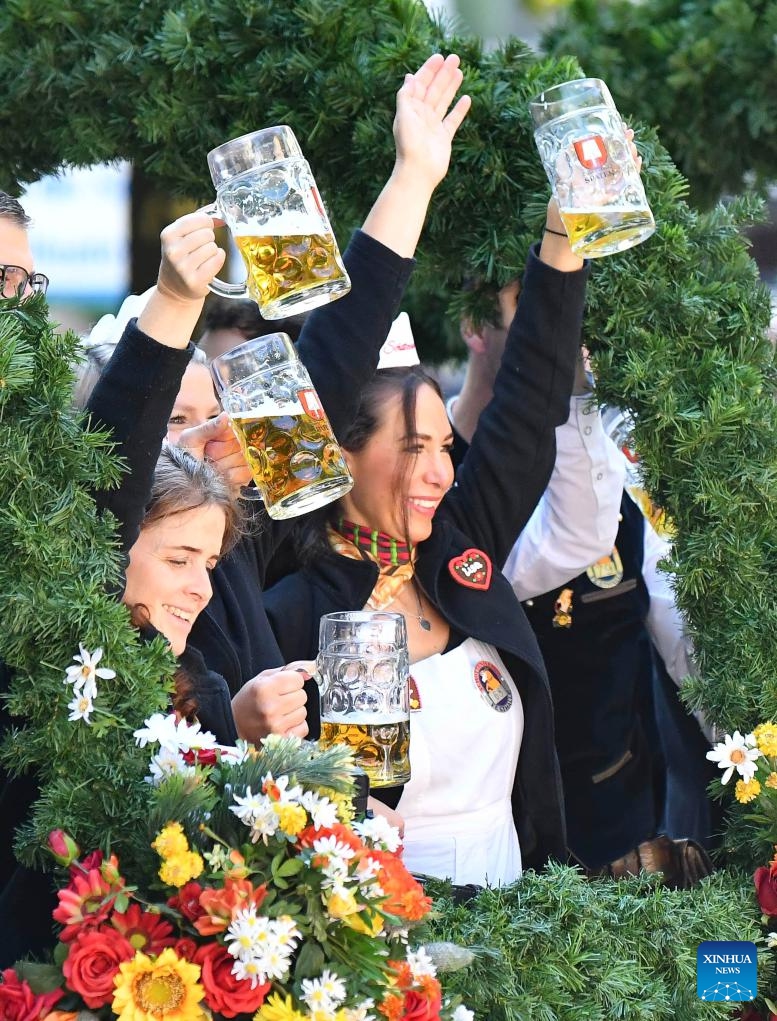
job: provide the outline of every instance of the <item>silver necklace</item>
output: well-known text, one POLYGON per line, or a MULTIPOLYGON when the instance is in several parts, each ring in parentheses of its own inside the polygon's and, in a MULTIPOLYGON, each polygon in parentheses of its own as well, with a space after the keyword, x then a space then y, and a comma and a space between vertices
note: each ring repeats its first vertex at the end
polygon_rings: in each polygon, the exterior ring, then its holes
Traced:
POLYGON ((410 580, 415 594, 419 613, 410 615, 415 616, 418 621, 420 627, 427 632, 431 631, 432 625, 430 621, 423 615, 423 606, 419 591, 414 577, 410 580))

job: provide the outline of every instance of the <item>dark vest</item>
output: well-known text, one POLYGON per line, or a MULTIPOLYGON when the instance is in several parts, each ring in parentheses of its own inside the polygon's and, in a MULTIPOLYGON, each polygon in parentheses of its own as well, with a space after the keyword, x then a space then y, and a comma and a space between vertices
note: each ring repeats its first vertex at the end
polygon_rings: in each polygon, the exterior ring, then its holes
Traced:
POLYGON ((645 523, 641 511, 626 493, 621 502, 622 517, 612 555, 601 560, 566 585, 523 603, 545 659, 554 704, 556 740, 565 794, 569 848, 586 864, 595 867, 613 860, 655 833, 657 807, 653 779, 652 753, 645 736, 645 720, 652 719, 651 698, 654 663, 652 645, 645 625, 650 599, 642 575, 645 523))

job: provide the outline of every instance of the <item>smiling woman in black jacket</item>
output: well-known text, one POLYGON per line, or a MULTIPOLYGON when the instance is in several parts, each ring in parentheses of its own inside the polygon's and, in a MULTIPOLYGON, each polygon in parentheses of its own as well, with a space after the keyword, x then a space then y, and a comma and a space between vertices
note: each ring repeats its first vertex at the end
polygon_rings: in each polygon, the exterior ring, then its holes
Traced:
MULTIPOLYGON (((359 415, 341 441, 355 486, 321 522, 317 540, 308 536, 309 564, 265 593, 268 614, 282 650, 315 657, 320 616, 328 612, 366 608, 402 612, 407 623, 411 669, 410 780, 401 791, 372 792, 396 805, 405 822, 405 862, 414 871, 450 878, 457 884, 511 882, 527 867, 565 856, 562 796, 554 745, 552 704, 544 664, 526 616, 500 569, 546 486, 555 458, 555 428, 566 420, 580 338, 587 271, 569 246, 554 201, 542 244, 530 252, 519 301, 490 404, 486 407, 455 481, 450 453, 453 437, 444 404, 433 382, 418 368, 379 372, 363 393, 359 415)), ((308 725, 314 737, 319 729, 317 690, 308 684, 308 725)))

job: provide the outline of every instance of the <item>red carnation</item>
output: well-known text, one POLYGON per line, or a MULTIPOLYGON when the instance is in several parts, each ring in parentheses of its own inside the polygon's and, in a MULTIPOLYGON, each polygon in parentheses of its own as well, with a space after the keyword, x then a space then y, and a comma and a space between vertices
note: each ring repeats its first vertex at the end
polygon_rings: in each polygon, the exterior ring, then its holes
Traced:
POLYGON ((754 881, 758 900, 762 913, 769 916, 777 916, 777 874, 773 874, 768 867, 759 867, 754 874, 754 881))
POLYGON ((12 968, 0 971, 0 1017, 5 1021, 39 1021, 47 1015, 64 994, 62 989, 39 995, 34 994, 26 981, 21 981, 12 968))
POLYGON ((253 988, 250 980, 237 978, 231 971, 236 961, 221 944, 211 943, 199 948, 194 957, 193 962, 201 966, 200 980, 205 990, 205 1002, 211 1010, 228 1018, 233 1018, 240 1014, 252 1014, 261 1007, 267 994, 271 987, 271 983, 258 984, 253 988))
POLYGON ((82 997, 88 1007, 97 1009, 111 1002, 114 994, 114 979, 122 962, 131 960, 135 954, 133 946, 115 929, 108 927, 89 929, 81 931, 72 942, 62 968, 67 986, 82 997))

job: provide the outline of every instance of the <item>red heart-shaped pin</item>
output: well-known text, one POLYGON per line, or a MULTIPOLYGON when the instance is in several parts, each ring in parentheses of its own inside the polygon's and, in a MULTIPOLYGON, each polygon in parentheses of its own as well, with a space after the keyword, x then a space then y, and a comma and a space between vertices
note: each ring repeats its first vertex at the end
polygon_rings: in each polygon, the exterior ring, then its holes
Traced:
POLYGON ((451 575, 459 584, 476 589, 488 589, 491 580, 492 568, 491 562, 488 556, 480 550, 473 548, 450 560, 448 565, 451 575))

